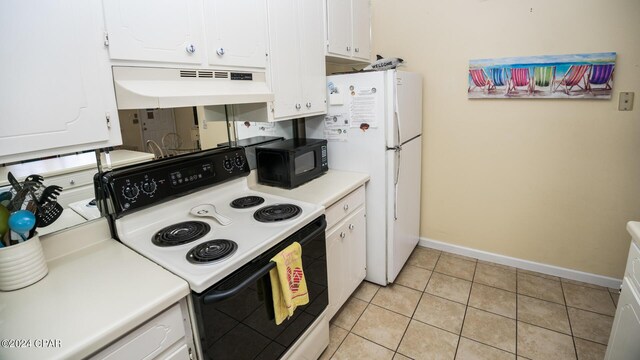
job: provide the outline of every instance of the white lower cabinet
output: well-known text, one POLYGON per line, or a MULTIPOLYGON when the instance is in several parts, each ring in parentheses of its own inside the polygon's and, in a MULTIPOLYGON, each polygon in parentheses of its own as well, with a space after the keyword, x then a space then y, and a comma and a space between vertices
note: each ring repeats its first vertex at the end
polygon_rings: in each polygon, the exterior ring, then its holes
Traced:
POLYGON ((637 286, 640 275, 640 249, 632 242, 622 286, 621 293, 618 303, 613 325, 605 357, 606 360, 636 360, 640 358, 640 288, 637 286))
POLYGON ((116 341, 90 358, 93 360, 104 359, 114 360, 119 359, 125 360, 132 359, 155 359, 188 360, 195 358, 195 350, 193 342, 193 334, 191 328, 191 322, 188 310, 187 299, 185 298, 116 341))
POLYGON ((327 209, 328 229, 326 234, 329 299, 328 314, 329 318, 333 317, 366 276, 366 212, 364 204, 364 185, 332 206, 327 209), (335 217, 329 216, 337 212, 346 213, 338 222, 332 221, 335 217))

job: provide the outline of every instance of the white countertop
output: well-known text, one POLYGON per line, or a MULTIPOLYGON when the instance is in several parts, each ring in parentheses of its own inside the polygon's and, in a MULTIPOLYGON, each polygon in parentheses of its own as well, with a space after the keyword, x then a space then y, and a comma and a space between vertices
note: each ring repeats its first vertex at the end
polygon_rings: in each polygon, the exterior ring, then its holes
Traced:
POLYGON ((640 246, 640 222, 632 221, 631 221, 627 223, 627 228, 628 232, 632 235, 632 239, 636 244, 639 248, 640 246))
MULTIPOLYGON (((38 174, 45 177, 45 185, 47 177, 79 171, 93 168, 97 168, 96 158, 94 152, 77 154, 18 164, 0 167, 0 186, 8 185, 7 174, 10 171, 19 181, 31 174, 38 174)), ((150 160, 154 158, 153 154, 127 150, 114 150, 109 153, 112 167, 120 167, 131 164, 150 160)), ((106 160, 105 153, 101 153, 101 161, 104 166, 106 160)))
POLYGON ((248 179, 250 188, 254 190, 307 202, 318 204, 328 207, 362 185, 366 183, 370 178, 368 174, 334 170, 330 169, 327 173, 309 182, 291 190, 259 184, 256 183, 257 173, 253 170, 248 179))
POLYGON ((0 292, 0 338, 32 340, 31 347, 17 349, 0 347, 0 359, 65 359, 86 357, 130 331, 190 293, 187 283, 111 238, 107 221, 103 218, 72 229, 41 238, 49 269, 48 275, 40 281, 26 288, 9 292, 0 292), (59 340, 60 347, 36 347, 36 340, 59 340))

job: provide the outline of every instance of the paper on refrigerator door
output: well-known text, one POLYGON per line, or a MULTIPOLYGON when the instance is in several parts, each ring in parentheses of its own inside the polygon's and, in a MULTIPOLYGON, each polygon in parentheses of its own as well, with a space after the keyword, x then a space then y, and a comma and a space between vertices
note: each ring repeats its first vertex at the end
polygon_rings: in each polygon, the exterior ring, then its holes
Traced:
POLYGON ((378 127, 378 126, 375 114, 376 104, 377 99, 376 96, 376 87, 352 91, 352 100, 350 110, 351 127, 365 129, 378 127))
POLYGON ((324 121, 325 127, 324 132, 325 136, 328 141, 347 141, 348 139, 349 120, 345 114, 338 114, 334 115, 329 115, 325 116, 324 121))

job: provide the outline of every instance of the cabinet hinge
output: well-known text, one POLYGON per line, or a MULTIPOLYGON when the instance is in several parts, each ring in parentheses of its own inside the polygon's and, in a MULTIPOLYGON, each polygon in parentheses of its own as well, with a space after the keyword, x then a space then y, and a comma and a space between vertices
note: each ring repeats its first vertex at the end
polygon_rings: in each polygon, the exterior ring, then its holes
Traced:
POLYGON ((189 355, 189 359, 192 360, 193 360, 193 353, 191 348, 189 347, 188 351, 189 355))
POLYGON ((105 116, 108 129, 109 128, 111 128, 110 113, 106 112, 108 113, 105 113, 105 116))
POLYGON ((105 46, 109 46, 109 37, 107 32, 104 32, 103 35, 103 42, 105 46))

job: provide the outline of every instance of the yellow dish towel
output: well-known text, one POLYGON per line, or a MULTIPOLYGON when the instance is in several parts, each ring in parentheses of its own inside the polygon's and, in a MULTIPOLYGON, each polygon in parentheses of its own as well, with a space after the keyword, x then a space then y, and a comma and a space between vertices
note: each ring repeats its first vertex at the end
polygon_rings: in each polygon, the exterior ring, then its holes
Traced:
POLYGON ((305 305, 309 302, 309 298, 305 279, 302 266, 302 250, 299 243, 294 242, 270 260, 276 263, 276 267, 270 270, 270 275, 275 316, 275 320, 277 325, 281 324, 284 320, 292 316, 297 306, 305 305))

